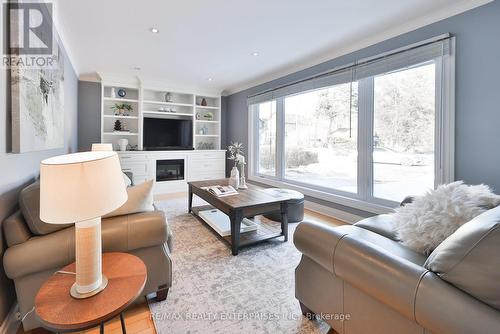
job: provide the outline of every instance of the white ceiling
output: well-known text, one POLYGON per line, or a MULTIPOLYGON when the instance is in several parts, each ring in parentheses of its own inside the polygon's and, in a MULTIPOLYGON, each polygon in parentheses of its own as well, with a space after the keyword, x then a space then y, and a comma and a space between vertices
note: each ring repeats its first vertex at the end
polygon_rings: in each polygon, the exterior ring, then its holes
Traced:
POLYGON ((79 75, 84 77, 95 72, 115 73, 125 76, 138 76, 164 82, 169 85, 214 91, 234 92, 321 62, 331 58, 377 42, 487 2, 489 0, 348 0, 185 0, 181 1, 149 0, 57 0, 57 15, 59 30, 79 75), (160 29, 160 34, 153 34, 149 30, 152 26, 160 29), (255 50, 260 56, 251 56, 255 50), (133 69, 140 66, 140 72, 133 69))

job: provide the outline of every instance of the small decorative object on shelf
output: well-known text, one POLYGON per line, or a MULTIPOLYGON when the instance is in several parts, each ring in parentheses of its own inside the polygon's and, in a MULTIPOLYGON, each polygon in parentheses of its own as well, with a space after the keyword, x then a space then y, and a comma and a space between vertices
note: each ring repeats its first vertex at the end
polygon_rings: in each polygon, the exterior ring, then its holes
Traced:
POLYGON ((110 97, 112 98, 116 98, 116 91, 114 87, 113 86, 110 90, 110 97))
POLYGON ((120 139, 119 138, 118 143, 120 151, 126 151, 127 149, 128 144, 128 140, 124 138, 120 139))
POLYGON ((129 130, 127 122, 122 122, 121 131, 123 131, 128 132, 129 130))
POLYGON ((114 131, 122 131, 122 125, 120 120, 116 120, 114 124, 114 131))
POLYGON ((162 112, 166 112, 175 113, 176 111, 177 110, 173 107, 161 107, 157 109, 159 110, 157 111, 162 112))
POLYGON ((128 145, 127 148, 127 150, 132 151, 138 151, 138 145, 128 145))
POLYGON ((117 116, 130 116, 130 113, 133 112, 133 107, 129 104, 113 104, 115 105, 109 108, 113 110, 114 110, 114 115, 117 116))
POLYGON ((208 112, 203 115, 204 119, 208 121, 212 121, 214 117, 213 113, 209 112, 208 112))
POLYGON ((215 147, 213 143, 201 142, 199 144, 198 142, 197 149, 200 150, 213 150, 215 147))
POLYGON ((118 91, 118 95, 119 97, 123 98, 125 97, 127 93, 126 90, 122 89, 119 89, 118 91))
POLYGON ((170 92, 166 92, 164 98, 165 102, 172 102, 172 96, 170 92))
POLYGON ((203 117, 202 116, 201 113, 196 113, 196 119, 199 120, 203 117))
POLYGON ((201 106, 207 106, 207 102, 205 98, 203 98, 201 102, 201 106))

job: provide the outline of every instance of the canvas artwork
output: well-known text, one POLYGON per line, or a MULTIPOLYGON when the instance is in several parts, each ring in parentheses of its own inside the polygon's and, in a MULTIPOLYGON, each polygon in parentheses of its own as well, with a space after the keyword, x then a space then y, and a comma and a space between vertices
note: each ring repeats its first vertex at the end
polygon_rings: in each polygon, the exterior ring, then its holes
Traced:
POLYGON ((46 150, 64 147, 64 57, 60 48, 55 45, 54 59, 56 66, 36 69, 20 67, 11 69, 12 127, 12 152, 17 153, 46 150))

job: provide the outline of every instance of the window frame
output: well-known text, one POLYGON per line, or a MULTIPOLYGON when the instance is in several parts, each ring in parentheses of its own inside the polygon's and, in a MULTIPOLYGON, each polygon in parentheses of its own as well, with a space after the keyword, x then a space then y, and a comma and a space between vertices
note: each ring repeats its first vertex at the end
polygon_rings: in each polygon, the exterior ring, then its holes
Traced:
MULTIPOLYGON (((373 160, 374 92, 374 76, 358 80, 358 136, 357 140, 358 154, 357 181, 357 194, 330 188, 323 187, 284 178, 285 167, 284 165, 285 133, 284 119, 285 115, 284 106, 284 99, 295 94, 273 98, 268 101, 276 101, 276 176, 271 176, 258 173, 258 160, 256 156, 258 145, 257 104, 250 105, 248 109, 248 126, 249 151, 248 180, 276 187, 286 187, 300 191, 309 196, 365 211, 378 214, 392 211, 399 203, 388 199, 378 198, 373 195, 373 160)), ((455 112, 455 37, 450 37, 450 51, 442 56, 434 59, 436 78, 436 97, 434 185, 452 182, 454 178, 455 112)), ((329 87, 341 83, 333 78, 329 87)), ((307 93, 307 89, 297 94, 307 93)))

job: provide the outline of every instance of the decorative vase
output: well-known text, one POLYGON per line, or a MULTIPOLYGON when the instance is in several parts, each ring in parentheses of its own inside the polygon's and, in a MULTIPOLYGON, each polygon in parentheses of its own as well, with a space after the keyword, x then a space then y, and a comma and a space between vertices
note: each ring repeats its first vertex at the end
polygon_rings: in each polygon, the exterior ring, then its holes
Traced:
POLYGON ((245 163, 243 163, 239 166, 241 166, 241 175, 240 180, 239 189, 248 189, 248 186, 246 184, 245 173, 244 169, 245 167, 245 163))
POLYGON ((110 91, 110 97, 112 98, 116 98, 116 91, 114 87, 112 87, 110 91))
POLYGON ((126 139, 119 139, 118 142, 118 146, 119 144, 120 151, 126 151, 128 143, 128 140, 126 139))
POLYGON ((170 102, 172 101, 172 97, 170 92, 166 92, 168 93, 165 93, 164 100, 165 98, 165 102, 170 102))
POLYGON ((229 180, 229 185, 233 187, 234 189, 238 189, 239 187, 240 177, 238 168, 235 166, 234 166, 231 171, 230 177, 229 180))
POLYGON ((201 106, 207 106, 207 102, 205 98, 203 98, 201 102, 201 106))

